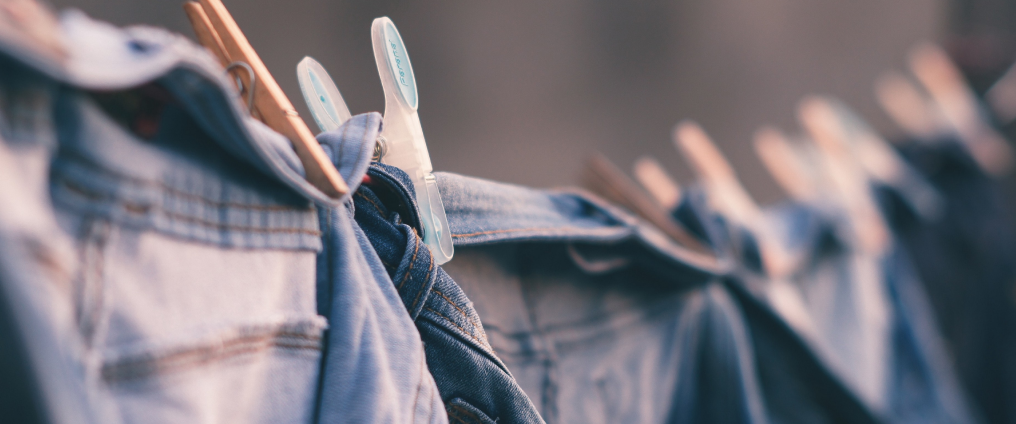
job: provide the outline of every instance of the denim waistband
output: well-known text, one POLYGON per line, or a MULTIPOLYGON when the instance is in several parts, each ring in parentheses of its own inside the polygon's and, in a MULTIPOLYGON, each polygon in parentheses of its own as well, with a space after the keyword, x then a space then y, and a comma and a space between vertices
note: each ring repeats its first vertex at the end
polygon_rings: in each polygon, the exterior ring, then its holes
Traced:
POLYGON ((439 172, 437 178, 455 245, 462 246, 531 242, 583 245, 572 257, 580 262, 588 262, 592 269, 604 271, 608 264, 647 263, 664 268, 663 272, 694 279, 693 275, 707 278, 730 271, 731 263, 694 252, 671 241, 664 234, 626 212, 580 189, 561 189, 541 190, 447 173, 439 172))
POLYGON ((275 180, 255 170, 249 165, 221 152, 184 111, 170 107, 164 112, 161 133, 152 141, 139 140, 114 123, 88 98, 71 92, 58 101, 57 114, 63 123, 59 129, 61 142, 52 169, 51 182, 53 199, 61 206, 85 214, 101 216, 135 228, 150 228, 173 236, 231 247, 301 249, 320 250, 320 233, 315 208, 310 202, 275 180))
POLYGON ((152 27, 132 27, 121 29, 108 24, 92 20, 79 11, 71 10, 63 13, 60 24, 61 36, 69 57, 62 61, 52 60, 17 37, 9 34, 0 34, 0 54, 67 86, 83 90, 110 91, 123 90, 154 82, 167 89, 178 103, 210 137, 211 141, 233 156, 262 173, 285 184, 291 190, 321 205, 338 206, 345 199, 332 199, 306 181, 301 164, 287 139, 249 116, 222 68, 209 52, 180 35, 152 27))

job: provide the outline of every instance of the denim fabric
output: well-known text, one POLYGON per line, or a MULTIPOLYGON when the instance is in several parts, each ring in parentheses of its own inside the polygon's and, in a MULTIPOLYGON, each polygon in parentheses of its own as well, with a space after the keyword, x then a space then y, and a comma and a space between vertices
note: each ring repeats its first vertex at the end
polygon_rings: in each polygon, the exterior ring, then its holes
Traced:
MULTIPOLYGON (((287 139, 248 117, 221 69, 205 50, 179 36, 150 28, 118 29, 69 12, 61 23, 71 58, 60 64, 12 55, 12 61, 33 66, 54 81, 39 97, 7 108, 12 96, 4 95, 4 140, 29 140, 11 148, 18 166, 0 168, 0 284, 25 337, 25 348, 45 397, 46 415, 54 422, 313 422, 446 422, 443 407, 426 367, 418 332, 405 314, 391 283, 362 233, 353 223, 348 199, 329 199, 304 180, 300 164, 287 139), (116 98, 144 99, 157 94, 158 109, 147 137, 123 121, 116 98)), ((376 114, 355 118, 345 129, 352 135, 374 140, 381 119, 376 114)), ((361 161, 338 160, 341 174, 355 187, 365 170, 369 152, 353 152, 361 161)), ((12 68, 0 67, 6 79, 12 68)))
MULTIPOLYGON (((329 318, 326 356, 322 373, 318 423, 354 422, 417 423, 447 423, 445 407, 430 371, 431 346, 422 344, 421 335, 427 340, 428 333, 422 329, 418 331, 390 277, 383 260, 388 255, 375 253, 368 235, 354 221, 354 211, 360 209, 349 196, 342 207, 323 209, 322 215, 325 249, 318 257, 318 303, 320 313, 329 318)), ((350 174, 343 174, 352 190, 356 190, 367 169, 381 125, 381 116, 375 113, 354 116, 337 130, 319 135, 318 139, 340 169, 353 169, 350 174)))
MULTIPOLYGON (((935 319, 905 254, 895 246, 882 256, 865 255, 854 250, 839 219, 828 207, 821 210, 803 205, 793 205, 773 212, 775 226, 788 231, 783 233, 788 250, 795 249, 801 265, 788 283, 749 270, 738 275, 738 285, 744 288, 742 299, 747 310, 750 302, 757 302, 756 308, 767 309, 797 335, 802 346, 856 397, 871 416, 891 422, 929 422, 960 423, 975 422, 947 358, 947 352, 934 325, 935 319), (792 220, 802 225, 789 225, 792 220)), ((788 392, 783 386, 801 384, 790 379, 791 373, 763 380, 763 388, 770 399, 770 410, 778 414, 771 396, 781 397, 788 392)), ((839 407, 855 402, 833 386, 815 389, 837 392, 840 399, 828 406, 839 407)), ((699 205, 700 221, 720 223, 704 205, 699 205)), ((752 318, 753 328, 763 321, 752 318)), ((760 373, 766 376, 765 365, 760 365, 760 373)), ((759 364, 768 364, 768 359, 761 359, 759 364)), ((756 333, 755 340, 764 338, 756 333)), ((712 232, 732 231, 719 229, 712 232)))
POLYGON ((733 272, 727 280, 746 314, 757 354, 762 387, 770 417, 777 422, 873 422, 880 414, 885 394, 878 382, 884 376, 885 362, 872 364, 873 360, 884 361, 886 355, 873 355, 872 335, 878 336, 880 327, 867 325, 857 311, 864 297, 855 291, 853 263, 849 261, 824 261, 822 252, 829 248, 828 230, 817 214, 806 208, 787 208, 771 216, 786 248, 798 262, 809 264, 808 270, 786 279, 771 279, 763 273, 756 240, 749 231, 732 223, 710 208, 706 193, 698 187, 690 187, 673 213, 674 217, 697 234, 721 256, 729 257, 740 265, 740 270, 733 272))
POLYGON ((756 381, 755 362, 744 319, 728 289, 715 276, 727 269, 725 264, 683 249, 637 219, 583 192, 566 190, 538 190, 444 173, 436 173, 456 245, 456 258, 443 266, 473 303, 491 345, 548 423, 768 422, 756 381))
POLYGON ((52 107, 59 89, 57 83, 32 67, 37 63, 23 56, 29 51, 8 48, 14 43, 4 37, 11 35, 5 32, 0 38, 0 200, 0 333, 0 413, 3 421, 31 423, 88 423, 111 422, 102 419, 93 408, 97 403, 90 399, 84 387, 84 375, 80 362, 83 347, 78 337, 72 305, 72 276, 76 267, 71 237, 61 231, 49 200, 47 185, 49 162, 58 142, 53 127, 52 107))
POLYGON ((377 163, 369 171, 370 183, 360 187, 354 196, 356 221, 367 236, 392 279, 411 318, 415 321, 423 340, 427 355, 427 364, 436 381, 447 411, 449 421, 453 423, 540 423, 544 422, 528 397, 490 346, 479 318, 463 291, 434 260, 420 236, 419 214, 413 193, 414 188, 407 175, 398 168, 377 163))
POLYGON ((1016 323, 1016 305, 1012 296, 1016 274, 1016 240, 1011 223, 1012 216, 1005 204, 1005 197, 1001 187, 981 170, 958 141, 946 139, 900 143, 901 154, 932 183, 945 200, 944 214, 936 219, 924 219, 904 200, 898 188, 878 186, 882 206, 897 235, 916 267, 917 273, 927 292, 939 326, 952 352, 959 377, 988 422, 1016 422, 1016 410, 1010 401, 1016 394, 1016 336, 1011 330, 1016 323))

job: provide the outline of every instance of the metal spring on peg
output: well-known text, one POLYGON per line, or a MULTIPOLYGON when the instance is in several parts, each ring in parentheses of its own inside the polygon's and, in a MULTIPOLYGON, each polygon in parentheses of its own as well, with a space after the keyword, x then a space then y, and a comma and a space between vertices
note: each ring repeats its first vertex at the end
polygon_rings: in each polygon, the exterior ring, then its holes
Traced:
POLYGON ((251 66, 247 63, 243 61, 235 61, 226 66, 225 71, 228 76, 232 70, 238 68, 243 68, 248 74, 250 78, 250 82, 249 87, 245 87, 242 81, 238 75, 233 75, 237 85, 240 89, 240 93, 241 97, 244 93, 248 93, 247 105, 248 113, 253 115, 254 107, 254 102, 256 82, 257 81, 256 76, 251 66))

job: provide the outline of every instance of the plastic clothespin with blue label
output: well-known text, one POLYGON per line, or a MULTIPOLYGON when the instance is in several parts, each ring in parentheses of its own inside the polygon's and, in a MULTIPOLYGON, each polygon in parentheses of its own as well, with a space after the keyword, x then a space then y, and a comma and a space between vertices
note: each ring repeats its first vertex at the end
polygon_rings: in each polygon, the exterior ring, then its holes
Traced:
POLYGON ((351 114, 336 85, 320 63, 308 56, 303 58, 297 65, 297 75, 302 94, 314 120, 322 132, 331 131, 338 128, 345 122, 351 118, 351 114))
POLYGON ((454 251, 443 203, 437 184, 418 113, 418 92, 412 67, 399 32, 388 16, 374 19, 371 30, 375 58, 385 94, 385 110, 380 140, 384 154, 382 162, 400 168, 410 176, 415 188, 415 194, 422 220, 424 242, 428 245, 437 264, 446 263, 452 258, 454 251))

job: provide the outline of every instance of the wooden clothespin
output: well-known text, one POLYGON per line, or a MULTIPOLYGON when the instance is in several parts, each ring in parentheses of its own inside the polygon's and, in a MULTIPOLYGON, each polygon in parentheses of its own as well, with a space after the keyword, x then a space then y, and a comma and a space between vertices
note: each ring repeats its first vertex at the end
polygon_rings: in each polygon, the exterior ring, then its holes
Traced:
POLYGON ((666 210, 674 210, 680 202, 682 193, 680 186, 655 159, 647 156, 643 156, 636 161, 633 168, 633 172, 636 179, 657 202, 666 210))
POLYGON ((247 95, 254 96, 253 103, 259 114, 268 126, 290 139, 298 156, 303 164, 307 179, 311 184, 333 199, 340 198, 349 191, 348 186, 316 140, 314 136, 270 73, 220 0, 200 0, 200 9, 196 3, 188 2, 184 7, 201 43, 224 63, 242 62, 251 68, 257 81, 247 95))
POLYGON ((815 180, 803 163, 798 153, 784 134, 774 127, 764 127, 755 132, 753 147, 763 164, 781 187, 791 198, 800 202, 810 202, 817 198, 820 189, 815 180))
POLYGON ((892 71, 885 73, 878 78, 875 85, 875 94, 879 104, 887 114, 907 135, 920 141, 926 141, 933 140, 942 135, 948 133, 947 124, 939 109, 929 103, 930 102, 910 80, 900 72, 892 71))
POLYGON ((684 121, 675 127, 673 137, 676 147, 684 154, 709 191, 710 203, 719 211, 739 224, 751 229, 757 237, 764 268, 769 275, 776 278, 788 275, 795 266, 790 256, 783 248, 772 228, 766 222, 760 207, 750 196, 738 180, 733 168, 701 127, 692 121, 684 121))
POLYGON ((691 121, 685 121, 676 126, 673 133, 673 140, 676 146, 684 155, 710 192, 711 201, 717 209, 742 223, 748 223, 756 220, 761 214, 760 209, 740 183, 733 169, 716 146, 699 125, 691 121))
POLYGON ((928 92, 950 125, 967 147, 974 158, 986 172, 996 176, 1005 174, 1011 169, 1014 160, 1012 149, 1002 136, 988 123, 982 113, 976 96, 964 79, 962 74, 955 64, 941 48, 931 43, 927 43, 918 46, 911 51, 908 59, 911 70, 928 92))
POLYGON ((880 254, 888 248, 890 237, 890 232, 875 204, 867 178, 848 146, 848 135, 832 105, 820 97, 809 97, 802 100, 798 109, 798 119, 818 147, 822 164, 817 168, 825 173, 832 188, 837 192, 841 205, 848 214, 861 248, 865 251, 874 254, 880 254))
POLYGON ((640 216, 679 244, 703 256, 703 260, 713 263, 717 260, 711 251, 677 223, 660 205, 639 188, 638 184, 633 181, 608 159, 601 154, 597 153, 587 162, 582 175, 582 181, 584 186, 592 191, 640 216))
POLYGON ((8 42, 22 45, 14 48, 20 47, 34 56, 40 56, 44 60, 56 63, 62 63, 67 57, 67 53, 61 39, 61 32, 56 18, 50 10, 35 0, 0 0, 0 35, 8 42))
POLYGON ((1016 63, 1006 71, 1006 73, 985 93, 985 99, 1000 122, 1005 123, 1009 123, 1016 119, 1016 63))

